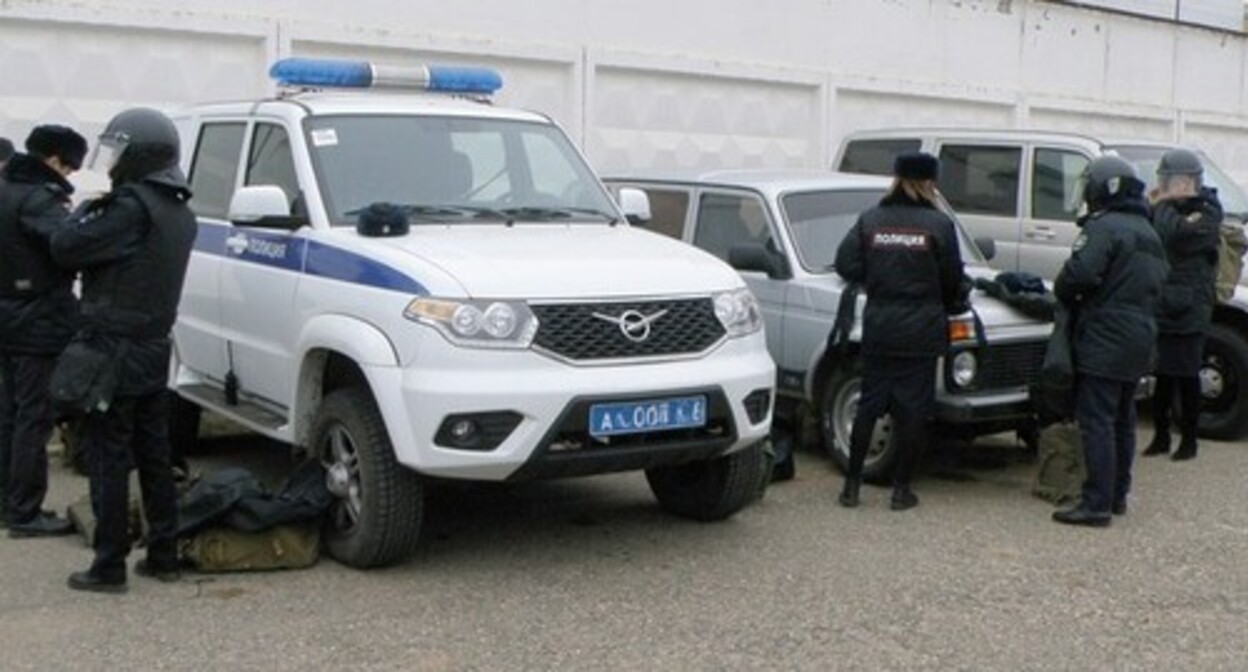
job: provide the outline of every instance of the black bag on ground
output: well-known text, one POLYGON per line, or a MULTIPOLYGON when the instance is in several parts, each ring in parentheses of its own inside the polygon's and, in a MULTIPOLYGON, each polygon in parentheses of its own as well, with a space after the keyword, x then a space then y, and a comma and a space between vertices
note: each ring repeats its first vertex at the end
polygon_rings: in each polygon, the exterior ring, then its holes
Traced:
POLYGON ((74 416, 107 411, 112 402, 117 385, 118 361, 122 353, 101 337, 80 334, 71 341, 58 357, 49 379, 49 396, 55 412, 59 415, 74 416))
POLYGON ((309 460, 300 465, 276 493, 267 492, 257 478, 245 469, 224 469, 201 478, 179 501, 179 533, 182 556, 197 570, 203 572, 247 571, 301 568, 314 564, 319 556, 319 531, 323 517, 332 504, 333 498, 325 483, 325 470, 319 462, 309 460))
POLYGON ((301 464, 275 494, 267 491, 255 476, 245 469, 235 468, 225 469, 203 476, 179 501, 179 537, 187 537, 205 527, 220 525, 246 532, 260 531, 279 525, 320 520, 332 505, 333 496, 325 485, 325 470, 318 461, 310 460, 301 464))

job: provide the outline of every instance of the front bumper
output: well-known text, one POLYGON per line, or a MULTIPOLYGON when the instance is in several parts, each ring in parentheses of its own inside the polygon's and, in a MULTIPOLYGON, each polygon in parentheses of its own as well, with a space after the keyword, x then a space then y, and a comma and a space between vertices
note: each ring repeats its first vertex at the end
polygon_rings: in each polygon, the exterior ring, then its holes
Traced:
POLYGON ((936 417, 938 422, 946 424, 964 425, 1008 423, 1012 421, 1025 421, 1034 414, 1029 392, 1025 389, 1004 391, 998 390, 984 393, 959 394, 955 395, 946 393, 937 396, 936 417))
POLYGON ((776 372, 761 333, 728 340, 700 359, 577 367, 528 350, 518 351, 467 349, 450 345, 432 329, 416 329, 417 354, 407 367, 371 367, 366 372, 400 463, 429 476, 491 481, 605 473, 714 457, 764 440, 770 429, 776 372), (593 440, 577 445, 577 438, 589 438, 584 432, 588 402, 641 400, 686 396, 691 392, 707 395, 709 404, 706 431, 677 430, 639 435, 605 442, 593 440), (448 416, 508 412, 521 416, 519 422, 495 448, 487 451, 461 450, 439 445, 434 438, 448 416), (756 395, 753 421, 745 399, 760 390, 768 390, 766 413, 759 414, 756 395))

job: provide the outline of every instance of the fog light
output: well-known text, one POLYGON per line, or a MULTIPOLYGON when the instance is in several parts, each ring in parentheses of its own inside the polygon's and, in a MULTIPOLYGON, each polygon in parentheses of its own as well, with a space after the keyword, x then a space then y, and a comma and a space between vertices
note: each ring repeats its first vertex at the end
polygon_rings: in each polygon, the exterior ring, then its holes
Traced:
POLYGON ((449 415, 443 420, 434 436, 434 442, 437 446, 459 450, 484 451, 494 450, 507 439, 523 419, 522 415, 513 411, 490 411, 474 413, 449 415))
POLYGON ((478 430, 476 423, 470 420, 465 419, 461 419, 452 424, 450 430, 451 438, 457 442, 466 442, 471 440, 478 430))
POLYGON ((960 388, 965 388, 971 385, 975 381, 978 365, 976 355, 971 351, 962 351, 953 357, 951 369, 951 378, 953 383, 960 388))

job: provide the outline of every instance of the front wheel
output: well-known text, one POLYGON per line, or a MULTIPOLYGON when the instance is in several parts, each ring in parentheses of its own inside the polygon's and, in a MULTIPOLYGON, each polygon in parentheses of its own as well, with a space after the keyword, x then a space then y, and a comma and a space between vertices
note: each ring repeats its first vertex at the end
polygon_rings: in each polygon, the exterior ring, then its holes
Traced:
POLYGON ((313 450, 326 466, 328 488, 335 498, 325 529, 326 544, 331 555, 344 564, 358 568, 377 567, 397 563, 415 551, 423 518, 423 488, 418 476, 397 462, 383 421, 371 395, 364 389, 347 388, 333 391, 323 400, 313 427, 313 450))
POLYGON ((1213 324, 1210 329, 1205 345, 1200 375, 1203 401, 1199 429, 1203 437, 1218 440, 1239 440, 1248 430, 1248 343, 1240 333, 1222 324, 1213 324))
POLYGON ((761 497, 765 484, 770 480, 770 462, 764 451, 764 441, 718 458, 677 465, 647 469, 645 473, 649 486, 663 509, 675 515, 701 521, 714 521, 726 519, 761 497))
MULTIPOLYGON (((820 421, 824 447, 842 472, 847 472, 850 458, 850 438, 861 395, 862 381, 862 364, 859 358, 835 368, 825 384, 820 403, 820 421)), ((898 455, 891 416, 886 415, 876 421, 864 463, 862 476, 865 480, 873 482, 885 481, 890 477, 898 455)))

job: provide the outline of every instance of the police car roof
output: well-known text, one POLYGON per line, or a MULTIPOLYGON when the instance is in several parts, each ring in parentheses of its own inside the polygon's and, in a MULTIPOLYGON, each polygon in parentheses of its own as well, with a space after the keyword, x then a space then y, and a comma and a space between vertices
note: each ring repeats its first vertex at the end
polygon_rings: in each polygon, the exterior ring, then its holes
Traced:
POLYGON ((625 170, 605 172, 603 180, 619 182, 655 182, 743 188, 776 193, 782 192, 864 188, 877 189, 888 188, 892 178, 816 170, 778 169, 720 169, 712 170, 678 169, 670 170, 656 169, 652 170, 625 170))
POLYGON ((298 108, 307 116, 364 114, 372 115, 445 115, 541 122, 549 122, 548 118, 538 113, 490 105, 475 98, 439 93, 410 92, 327 90, 300 92, 271 99, 212 103, 191 106, 189 109, 201 114, 224 113, 238 113, 242 107, 249 113, 253 108, 288 107, 298 108))

